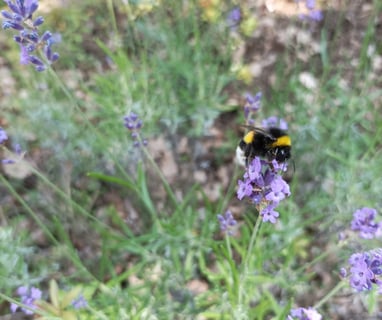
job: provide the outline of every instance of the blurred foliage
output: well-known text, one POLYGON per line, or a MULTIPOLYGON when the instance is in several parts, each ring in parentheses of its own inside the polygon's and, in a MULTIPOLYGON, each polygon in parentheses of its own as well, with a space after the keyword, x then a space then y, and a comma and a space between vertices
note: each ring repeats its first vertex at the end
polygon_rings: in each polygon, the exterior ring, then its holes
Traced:
POLYGON ((30 275, 28 265, 30 256, 34 253, 33 247, 27 247, 23 244, 25 240, 21 237, 16 237, 15 233, 11 227, 1 227, 0 232, 0 291, 4 293, 10 293, 14 287, 24 285, 27 283, 33 283, 33 277, 30 275))

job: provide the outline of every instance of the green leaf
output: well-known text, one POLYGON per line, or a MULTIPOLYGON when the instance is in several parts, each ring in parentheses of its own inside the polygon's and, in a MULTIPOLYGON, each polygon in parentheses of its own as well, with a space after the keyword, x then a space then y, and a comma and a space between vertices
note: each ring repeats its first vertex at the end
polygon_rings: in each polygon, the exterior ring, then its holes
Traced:
POLYGON ((57 283, 53 278, 50 282, 50 297, 52 304, 52 305, 58 309, 60 309, 59 298, 58 293, 59 295, 59 291, 57 283))
POLYGON ((64 312, 63 312, 62 316, 62 320, 77 320, 76 314, 72 311, 66 311, 64 312))
MULTIPOLYGON (((288 314, 289 314, 292 307, 292 302, 294 301, 290 300, 282 309, 279 316, 279 319, 287 319, 288 314)), ((281 305, 280 306, 281 308, 281 305)))
POLYGON ((39 301, 35 301, 34 303, 37 307, 45 312, 44 314, 44 317, 51 316, 59 316, 60 312, 60 310, 51 304, 47 302, 42 300, 37 300, 39 301), (46 312, 47 315, 45 315, 46 312))
POLYGON ((116 184, 126 187, 133 190, 136 190, 136 185, 132 182, 128 181, 125 179, 123 179, 111 176, 96 172, 90 172, 86 174, 89 177, 94 178, 98 180, 116 184))
POLYGON ((150 196, 149 189, 148 191, 146 179, 144 171, 140 165, 138 168, 138 181, 139 190, 140 190, 139 194, 146 207, 150 212, 153 218, 154 216, 155 218, 156 211, 154 205, 150 196))

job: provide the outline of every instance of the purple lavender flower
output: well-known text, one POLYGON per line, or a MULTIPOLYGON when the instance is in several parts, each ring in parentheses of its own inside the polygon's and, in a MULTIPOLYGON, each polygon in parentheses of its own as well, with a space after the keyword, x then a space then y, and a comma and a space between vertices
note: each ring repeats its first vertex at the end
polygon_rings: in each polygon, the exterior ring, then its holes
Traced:
POLYGON ((248 167, 248 169, 245 174, 244 177, 251 181, 258 179, 262 172, 262 165, 261 161, 259 157, 255 157, 248 167))
POLYGON ((141 141, 139 135, 139 131, 143 125, 143 121, 139 119, 138 115, 133 112, 130 112, 130 114, 125 116, 124 119, 124 125, 131 133, 131 137, 133 138, 135 147, 139 147, 142 143, 145 147, 147 144, 147 140, 145 139, 141 141))
POLYGON ((253 187, 250 180, 248 179, 243 180, 245 181, 239 180, 238 183, 237 197, 240 201, 241 200, 245 197, 249 197, 252 195, 253 191, 253 187))
POLYGON ((276 222, 279 216, 278 212, 274 210, 281 201, 290 195, 290 189, 288 184, 284 181, 282 177, 276 169, 280 167, 264 160, 260 160, 260 157, 255 157, 249 164, 243 176, 243 179, 238 181, 238 185, 237 196, 239 200, 246 198, 248 198, 256 205, 259 212, 262 217, 264 222, 268 221, 272 223, 276 222))
POLYGON ((218 214, 217 217, 220 225, 220 229, 222 232, 226 232, 230 235, 232 235, 232 227, 234 227, 237 223, 232 214, 231 211, 227 210, 224 215, 218 214))
POLYGON ((6 165, 11 164, 17 163, 16 162, 16 161, 12 159, 3 159, 2 158, 1 163, 6 165))
POLYGON ((347 272, 346 268, 344 268, 342 267, 339 272, 339 273, 342 278, 346 278, 347 274, 347 272))
POLYGON ((372 208, 365 207, 355 211, 353 215, 353 219, 351 223, 351 229, 359 232, 359 237, 366 239, 371 239, 380 236, 382 227, 382 223, 380 222, 378 223, 374 221, 375 217, 376 217, 377 213, 376 209, 372 208))
POLYGON ((307 9, 312 10, 315 8, 315 0, 306 0, 305 3, 307 9))
POLYGON ((307 308, 300 308, 292 309, 289 314, 287 320, 320 320, 323 318, 322 317, 316 310, 311 307, 307 308))
MULTIPOLYGON (((36 305, 34 305, 34 301, 41 299, 42 293, 38 288, 32 287, 31 288, 24 286, 22 286, 17 289, 17 293, 21 298, 21 303, 27 306, 32 309, 37 309, 36 305)), ((17 304, 12 303, 10 307, 12 313, 15 313, 16 311, 19 307, 17 304)), ((30 315, 34 313, 31 310, 21 307, 21 309, 25 314, 30 315)))
POLYGON ((253 125, 253 120, 251 119, 251 115, 259 110, 261 106, 261 102, 262 94, 263 93, 259 92, 254 96, 250 95, 252 94, 247 93, 245 96, 246 102, 244 106, 244 116, 246 120, 247 124, 253 125))
MULTIPOLYGON (((315 0, 305 0, 305 6, 308 11, 308 13, 306 14, 300 14, 299 17, 302 20, 309 20, 314 22, 318 22, 322 20, 323 18, 323 14, 321 10, 316 9, 316 4, 315 0)), ((301 1, 296 1, 299 2, 301 1)))
POLYGON ((321 10, 312 10, 309 12, 309 16, 308 16, 311 21, 318 22, 322 20, 323 20, 323 14, 321 10))
POLYGON ((239 25, 242 17, 241 11, 240 7, 236 6, 228 13, 227 20, 230 28, 234 28, 239 25))
POLYGON ((38 0, 17 0, 14 2, 10 0, 4 0, 11 11, 2 10, 1 13, 5 20, 2 25, 3 29, 13 29, 19 32, 14 36, 14 40, 20 45, 20 64, 33 64, 36 70, 40 72, 45 70, 47 66, 59 59, 59 53, 52 51, 52 45, 57 42, 50 32, 46 31, 40 37, 38 27, 42 25, 44 21, 44 18, 40 16, 35 19, 32 17, 39 5, 38 0), (34 52, 39 52, 43 59, 40 58, 32 54, 34 52))
POLYGON ((8 139, 8 136, 6 132, 3 128, 0 127, 0 144, 1 144, 8 139))
POLYGON ((350 286, 359 292, 364 291, 368 291, 372 289, 373 284, 377 285, 380 294, 382 294, 382 281, 380 277, 382 273, 382 249, 378 248, 367 252, 353 253, 349 259, 350 271, 350 275, 349 280, 350 286))
POLYGON ((23 65, 28 65, 30 61, 29 60, 29 53, 28 48, 20 44, 19 46, 20 48, 20 64, 23 65))
POLYGON ((280 163, 276 161, 278 160, 274 159, 273 159, 270 164, 275 172, 283 172, 287 171, 287 167, 286 162, 280 163))
POLYGON ((133 112, 130 112, 130 114, 124 117, 124 122, 125 127, 131 131, 137 130, 141 128, 143 123, 138 117, 138 115, 133 112))
POLYGON ((71 304, 76 309, 82 309, 87 307, 88 306, 88 302, 87 301, 81 293, 77 298, 73 300, 71 304))
POLYGON ((282 130, 287 131, 288 129, 288 124, 284 119, 276 117, 277 116, 272 116, 268 118, 263 120, 262 122, 262 126, 263 128, 267 128, 276 127, 282 130))
POLYGON ((283 179, 280 175, 275 175, 275 176, 269 184, 270 188, 268 193, 265 195, 265 199, 274 203, 278 203, 290 195, 290 191, 289 186, 283 179))
POLYGON ((277 205, 273 203, 266 206, 264 209, 260 211, 260 215, 262 216, 264 222, 269 222, 273 224, 275 224, 279 215, 280 214, 276 211, 274 211, 274 209, 276 206, 277 205))

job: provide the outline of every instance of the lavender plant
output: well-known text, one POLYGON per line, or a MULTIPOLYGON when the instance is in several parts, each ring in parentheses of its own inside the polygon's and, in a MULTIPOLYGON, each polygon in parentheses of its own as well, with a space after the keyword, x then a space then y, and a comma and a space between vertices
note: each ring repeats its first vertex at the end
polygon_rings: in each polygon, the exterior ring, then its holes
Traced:
MULTIPOLYGON (((378 248, 367 251, 362 251, 354 253, 349 258, 347 268, 343 267, 339 272, 343 279, 328 293, 316 305, 317 307, 326 302, 346 285, 345 280, 347 279, 350 287, 357 293, 370 291, 375 288, 379 294, 382 294, 382 248, 378 248)), ((374 238, 379 231, 380 224, 374 221, 377 214, 377 210, 373 208, 365 207, 355 211, 353 215, 353 219, 351 223, 351 229, 355 231, 359 231, 359 238, 368 240, 369 241, 374 238)), ((305 319, 310 320, 321 319, 321 315, 317 313, 315 307, 306 309, 302 308, 292 309, 287 319, 305 319)))
POLYGON ((44 22, 44 18, 41 16, 34 18, 33 16, 39 5, 38 0, 4 0, 10 10, 2 10, 1 13, 4 19, 5 19, 2 25, 3 29, 12 29, 18 32, 14 37, 14 41, 20 46, 20 64, 26 65, 30 64, 34 65, 36 70, 40 72, 45 70, 51 64, 58 60, 59 54, 53 51, 52 46, 58 41, 49 30, 41 33, 40 28, 44 22))
MULTIPOLYGON (((348 278, 350 286, 358 292, 369 291, 375 286, 377 289, 379 294, 382 294, 382 248, 377 248, 367 251, 362 251, 354 253, 351 255, 348 261, 348 268, 342 268, 340 273, 344 278, 348 278)), ((365 207, 356 210, 353 214, 353 219, 351 222, 351 230, 358 232, 358 233, 360 239, 365 239, 369 241, 374 238, 381 236, 381 229, 382 223, 374 221, 377 216, 377 210, 373 208, 365 207)))
POLYGON ((139 131, 143 124, 143 120, 139 119, 137 114, 133 112, 130 112, 129 114, 124 117, 124 126, 131 132, 131 136, 133 139, 135 148, 136 147, 138 147, 142 145, 145 146, 147 145, 147 139, 145 139, 141 140, 139 133, 139 131))
MULTIPOLYGON (((279 213, 275 210, 278 205, 291 194, 289 186, 282 176, 287 168, 287 163, 279 163, 275 160, 262 159, 256 155, 248 164, 245 168, 242 179, 239 179, 236 194, 238 199, 254 207, 258 214, 257 220, 251 232, 251 236, 246 249, 242 254, 242 260, 240 265, 236 269, 231 267, 231 274, 239 274, 239 276, 233 277, 234 286, 237 290, 236 295, 232 295, 231 305, 235 306, 232 315, 235 318, 242 318, 241 309, 245 304, 249 304, 250 298, 246 293, 248 284, 251 280, 251 274, 256 272, 254 269, 254 249, 258 238, 261 222, 269 222, 274 225, 279 217, 279 213)), ((247 124, 253 125, 254 121, 253 116, 257 113, 261 106, 261 99, 262 95, 260 91, 254 97, 250 94, 245 94, 244 115, 247 124)), ((224 215, 218 215, 218 219, 220 226, 220 230, 230 236, 234 236, 233 231, 237 223, 229 209, 224 215)), ((231 241, 226 236, 226 243, 228 255, 232 258, 231 241)))
MULTIPOLYGON (((290 195, 290 190, 289 186, 283 178, 281 174, 287 170, 287 162, 279 163, 274 159, 271 161, 262 159, 255 157, 246 168, 242 180, 238 180, 237 198, 240 200, 247 199, 256 206, 256 208, 264 222, 276 223, 279 214, 275 209, 281 201, 290 195)), ((247 124, 254 125, 253 115, 257 113, 261 106, 261 99, 262 95, 259 91, 254 97, 250 94, 246 94, 246 102, 244 106, 244 117, 247 124)), ((282 119, 278 120, 277 116, 264 120, 262 124, 264 128, 281 126, 280 129, 287 130, 287 123, 282 119)))

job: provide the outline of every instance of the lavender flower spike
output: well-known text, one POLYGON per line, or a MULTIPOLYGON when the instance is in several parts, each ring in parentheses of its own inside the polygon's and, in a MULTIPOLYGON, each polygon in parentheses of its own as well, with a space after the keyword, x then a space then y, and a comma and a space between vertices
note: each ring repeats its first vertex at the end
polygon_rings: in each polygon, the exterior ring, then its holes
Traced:
POLYGON ((359 232, 359 237, 366 239, 371 239, 380 236, 381 234, 382 225, 381 222, 378 223, 374 220, 377 214, 376 209, 372 208, 365 207, 355 211, 353 215, 353 219, 351 223, 351 229, 359 232))
POLYGON ((274 210, 282 200, 291 195, 289 186, 279 173, 284 170, 282 170, 280 165, 272 165, 272 162, 268 162, 257 157, 255 157, 249 164, 243 176, 243 179, 238 181, 237 198, 240 200, 247 198, 255 204, 264 222, 276 223, 279 216, 278 212, 274 210))
POLYGON ((231 211, 227 210, 224 215, 224 216, 219 214, 217 217, 220 225, 220 229, 222 232, 226 232, 230 235, 232 235, 232 227, 234 227, 237 223, 232 214, 231 211))
MULTIPOLYGON (((142 127, 143 125, 143 121, 139 118, 137 114, 133 112, 130 112, 129 114, 124 117, 124 125, 131 133, 131 137, 133 138, 135 147, 140 147, 141 143, 139 137, 139 131, 142 127)), ((147 140, 143 139, 142 143, 145 147, 147 144, 147 140)))
POLYGON ((370 291, 375 284, 378 288, 378 292, 382 295, 382 281, 381 277, 382 273, 382 249, 378 248, 367 252, 360 252, 352 254, 349 260, 350 270, 349 280, 350 286, 358 292, 366 291, 370 291))
POLYGON ((3 29, 12 29, 18 32, 14 37, 14 41, 18 43, 20 47, 20 64, 33 64, 36 70, 40 72, 45 70, 51 64, 57 60, 59 56, 57 52, 52 52, 52 45, 57 42, 53 38, 51 32, 47 31, 41 35, 38 28, 43 24, 44 20, 43 16, 39 16, 35 19, 32 18, 39 5, 38 0, 15 0, 14 2, 10 0, 4 0, 10 10, 11 11, 2 10, 1 15, 5 20, 2 24, 3 29), (34 53, 38 52, 40 57, 37 57, 34 53))
MULTIPOLYGON (((32 309, 36 309, 37 308, 34 304, 35 301, 41 299, 42 293, 38 288, 32 287, 31 288, 24 286, 22 286, 17 289, 17 293, 21 298, 21 303, 27 306, 32 309)), ((19 307, 17 304, 12 303, 10 308, 12 313, 15 313, 19 307)), ((21 311, 28 315, 32 315, 34 312, 30 310, 25 308, 21 308, 21 311)))

